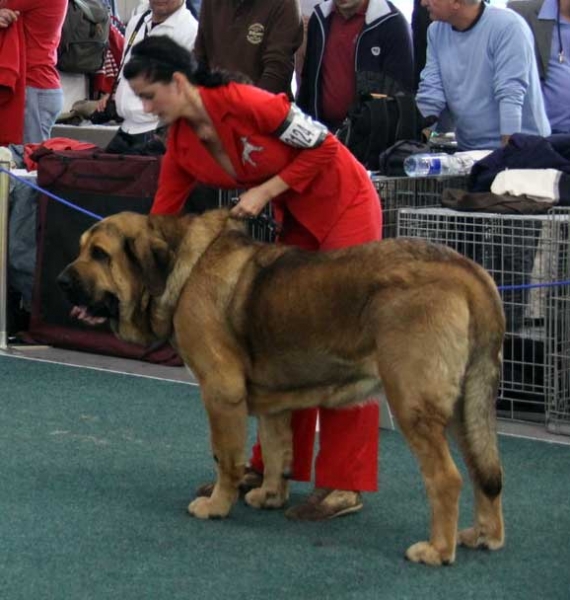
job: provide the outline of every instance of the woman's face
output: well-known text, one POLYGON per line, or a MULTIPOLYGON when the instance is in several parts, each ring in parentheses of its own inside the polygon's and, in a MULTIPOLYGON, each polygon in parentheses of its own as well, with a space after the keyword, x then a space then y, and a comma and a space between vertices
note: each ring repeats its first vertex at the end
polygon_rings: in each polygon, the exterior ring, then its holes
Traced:
POLYGON ((151 82, 143 76, 140 76, 128 81, 135 94, 141 99, 145 113, 151 113, 158 117, 163 124, 169 124, 182 116, 183 100, 183 96, 180 91, 178 83, 173 79, 170 83, 156 82, 151 82))

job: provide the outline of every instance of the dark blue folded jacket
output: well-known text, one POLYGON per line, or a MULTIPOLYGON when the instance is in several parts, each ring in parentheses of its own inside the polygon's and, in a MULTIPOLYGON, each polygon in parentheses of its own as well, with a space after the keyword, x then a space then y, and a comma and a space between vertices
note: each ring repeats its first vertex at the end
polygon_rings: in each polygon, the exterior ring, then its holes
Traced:
POLYGON ((557 134, 549 137, 521 134, 512 134, 507 145, 494 151, 483 159, 474 164, 469 178, 468 189, 472 192, 485 192, 490 191, 493 181, 498 173, 506 169, 556 169, 570 175, 570 134, 557 134))

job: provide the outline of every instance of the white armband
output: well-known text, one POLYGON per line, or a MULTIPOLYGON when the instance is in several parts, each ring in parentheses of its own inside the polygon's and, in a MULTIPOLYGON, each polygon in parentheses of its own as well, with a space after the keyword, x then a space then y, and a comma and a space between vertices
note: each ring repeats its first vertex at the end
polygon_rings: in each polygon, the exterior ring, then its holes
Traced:
POLYGON ((289 112, 284 121, 275 133, 285 144, 298 148, 304 148, 306 149, 315 148, 321 145, 325 139, 328 133, 326 126, 319 122, 314 120, 309 116, 304 113, 293 103, 289 112))

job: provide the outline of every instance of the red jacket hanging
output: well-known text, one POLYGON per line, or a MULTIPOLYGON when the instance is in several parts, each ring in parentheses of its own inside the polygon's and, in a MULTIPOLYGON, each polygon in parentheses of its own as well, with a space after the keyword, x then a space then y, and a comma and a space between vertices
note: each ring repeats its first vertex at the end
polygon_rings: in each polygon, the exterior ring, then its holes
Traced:
POLYGON ((23 21, 19 19, 9 27, 0 29, 0 145, 15 144, 21 144, 23 139, 24 108, 25 104, 26 62, 23 21))
POLYGON ((111 92, 115 80, 119 73, 119 68, 124 47, 124 36, 114 24, 111 24, 109 35, 109 45, 105 57, 105 61, 102 69, 93 75, 92 80, 92 91, 96 99, 102 94, 107 94, 111 92))

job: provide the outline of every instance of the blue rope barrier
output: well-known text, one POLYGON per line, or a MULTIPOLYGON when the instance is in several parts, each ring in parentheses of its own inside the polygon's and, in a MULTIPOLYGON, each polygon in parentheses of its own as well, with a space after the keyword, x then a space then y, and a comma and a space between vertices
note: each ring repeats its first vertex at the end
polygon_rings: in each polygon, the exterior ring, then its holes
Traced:
POLYGON ((513 285, 497 286, 498 291, 511 291, 525 289, 545 288, 554 287, 560 287, 570 285, 570 281, 568 280, 558 281, 545 283, 527 284, 513 285))
MULTIPOLYGON (((1 167, 0 172, 6 173, 11 177, 20 182, 53 199, 96 220, 102 220, 103 217, 76 205, 48 191, 25 179, 21 178, 13 173, 1 167)), ((555 287, 570 286, 570 280, 543 283, 529 284, 511 285, 497 286, 497 289, 502 292, 530 289, 555 287)), ((266 215, 261 215, 256 218, 271 229, 277 229, 278 225, 275 221, 266 215)), ((238 199, 232 198, 232 204, 236 204, 238 199)))
POLYGON ((64 205, 99 221, 103 219, 103 217, 76 205, 46 190, 27 180, 20 177, 1 167, 0 168, 0 172, 6 173, 11 177, 20 182, 64 205))

